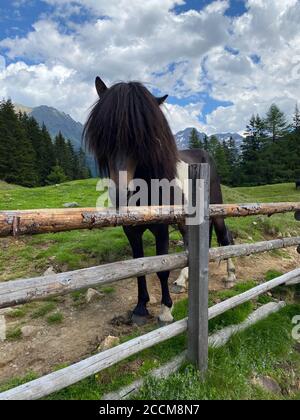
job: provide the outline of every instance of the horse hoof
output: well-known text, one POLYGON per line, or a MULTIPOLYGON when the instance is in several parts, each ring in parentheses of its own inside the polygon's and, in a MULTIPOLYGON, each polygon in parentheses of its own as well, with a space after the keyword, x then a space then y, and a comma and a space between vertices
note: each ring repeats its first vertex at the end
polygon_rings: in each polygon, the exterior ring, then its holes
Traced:
POLYGON ((139 326, 143 326, 146 325, 149 320, 149 316, 141 316, 133 314, 132 315, 131 320, 132 324, 139 326))
POLYGON ((225 279, 224 278, 223 282, 226 289, 231 289, 236 285, 236 281, 225 279))
POLYGON ((186 289, 182 286, 176 285, 178 284, 173 284, 171 287, 171 292, 174 294, 182 294, 186 292, 186 289))

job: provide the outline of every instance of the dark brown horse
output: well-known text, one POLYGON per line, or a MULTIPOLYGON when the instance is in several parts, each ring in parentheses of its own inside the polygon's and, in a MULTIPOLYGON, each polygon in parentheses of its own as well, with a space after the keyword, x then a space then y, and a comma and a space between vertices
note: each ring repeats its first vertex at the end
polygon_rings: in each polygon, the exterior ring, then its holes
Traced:
MULTIPOLYGON (((127 183, 136 178, 144 180, 149 186, 152 179, 172 181, 178 177, 178 168, 191 163, 209 163, 211 168, 211 203, 220 205, 223 201, 220 182, 213 159, 204 150, 196 150, 178 151, 175 140, 168 123, 160 107, 168 97, 156 98, 139 82, 119 83, 109 88, 105 84, 98 76, 95 84, 100 99, 92 110, 84 129, 84 136, 87 147, 93 152, 98 162, 100 171, 108 175, 120 189, 119 172, 127 171, 127 183)), ((124 231, 131 245, 134 259, 144 257, 142 236, 148 228, 155 236, 157 256, 167 254, 169 249, 169 229, 167 225, 160 224, 131 227, 124 227, 124 231)), ((138 302, 132 316, 133 322, 139 324, 144 323, 149 314, 147 308, 149 297, 145 276, 138 277, 138 302)), ((162 311, 160 317, 160 322, 171 322, 173 318, 171 314, 172 304, 168 282, 170 272, 162 272, 157 274, 161 282, 162 294, 162 311)), ((226 246, 233 243, 230 233, 226 226, 223 218, 219 217, 211 221, 210 238, 211 239, 214 226, 219 245, 226 246)), ((182 292, 186 287, 187 269, 183 271, 175 286, 175 292, 182 292)), ((188 240, 185 226, 179 226, 186 246, 188 240)), ((233 265, 229 263, 229 274, 234 282, 233 265)), ((153 199, 150 204, 162 204, 161 202, 153 203, 153 199)))

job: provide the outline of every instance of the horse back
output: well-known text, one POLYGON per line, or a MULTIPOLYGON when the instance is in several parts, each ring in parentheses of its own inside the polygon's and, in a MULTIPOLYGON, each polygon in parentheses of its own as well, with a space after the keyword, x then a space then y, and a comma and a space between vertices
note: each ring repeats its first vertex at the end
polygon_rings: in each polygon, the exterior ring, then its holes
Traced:
POLYGON ((222 204, 223 202, 220 179, 218 175, 217 169, 214 161, 210 154, 204 150, 200 149, 191 149, 189 150, 185 150, 179 151, 179 155, 180 161, 177 167, 178 177, 181 181, 184 178, 188 178, 188 165, 196 163, 208 163, 210 166, 210 204, 222 204))

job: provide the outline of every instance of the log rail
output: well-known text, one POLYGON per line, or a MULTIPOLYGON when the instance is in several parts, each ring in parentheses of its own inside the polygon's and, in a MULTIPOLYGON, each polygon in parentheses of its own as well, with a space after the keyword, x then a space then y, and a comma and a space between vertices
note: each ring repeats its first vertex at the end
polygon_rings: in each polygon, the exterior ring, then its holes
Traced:
MULTIPOLYGON (((0 211, 0 237, 23 235, 28 235, 59 232, 75 230, 146 224, 161 223, 176 224, 185 221, 186 215, 181 206, 167 207, 154 206, 152 207, 137 207, 120 209, 119 212, 109 208, 95 209, 96 208, 24 210, 16 211, 0 211)), ((296 218, 300 216, 300 202, 296 203, 274 203, 236 204, 210 205, 210 217, 240 217, 260 215, 270 215, 284 213, 295 212, 296 218)))

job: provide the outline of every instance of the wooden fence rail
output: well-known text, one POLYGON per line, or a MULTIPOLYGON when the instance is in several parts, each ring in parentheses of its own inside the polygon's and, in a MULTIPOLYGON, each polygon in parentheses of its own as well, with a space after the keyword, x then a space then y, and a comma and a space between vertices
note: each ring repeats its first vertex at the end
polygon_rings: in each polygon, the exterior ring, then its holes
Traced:
MULTIPOLYGON (((188 265, 188 253, 184 252, 182 253, 160 256, 150 257, 107 264, 101 266, 33 278, 16 280, 0 283, 0 309, 10 307, 37 300, 45 299, 69 293, 73 291, 115 282, 133 277, 151 274, 162 271, 181 269, 188 265)), ((210 249, 209 254, 210 261, 220 261, 235 257, 241 257, 273 250, 296 246, 300 244, 300 237, 287 238, 250 244, 237 245, 210 249)))
MULTIPOLYGON (((58 209, 15 211, 0 211, 0 237, 37 234, 58 232, 74 230, 99 228, 141 224, 162 223, 175 224, 185 221, 186 214, 181 206, 165 207, 154 206, 152 207, 139 207, 120 209, 119 213, 112 209, 106 208, 96 210, 95 208, 72 209, 58 209)), ((270 215, 282 213, 295 212, 300 218, 300 202, 296 203, 268 203, 213 205, 210 206, 210 217, 224 216, 225 217, 240 217, 260 215, 270 215)))

